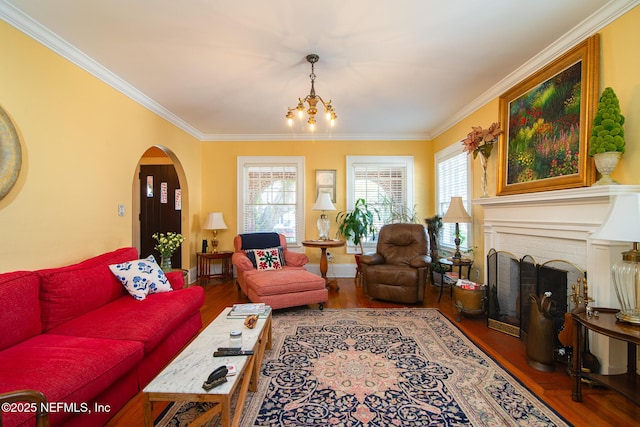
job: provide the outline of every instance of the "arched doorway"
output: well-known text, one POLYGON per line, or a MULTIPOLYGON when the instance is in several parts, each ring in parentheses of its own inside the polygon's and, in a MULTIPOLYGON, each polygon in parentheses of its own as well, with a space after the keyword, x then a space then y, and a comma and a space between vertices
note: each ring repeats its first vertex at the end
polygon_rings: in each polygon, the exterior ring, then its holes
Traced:
POLYGON ((134 245, 138 250, 142 258, 152 254, 160 261, 159 254, 154 248, 156 241, 152 236, 156 232, 165 233, 170 231, 183 234, 185 241, 172 257, 172 268, 188 268, 189 251, 187 242, 188 234, 182 231, 188 229, 188 194, 185 175, 180 163, 172 152, 164 147, 154 145, 143 154, 137 166, 132 190, 134 207, 133 236, 134 245))

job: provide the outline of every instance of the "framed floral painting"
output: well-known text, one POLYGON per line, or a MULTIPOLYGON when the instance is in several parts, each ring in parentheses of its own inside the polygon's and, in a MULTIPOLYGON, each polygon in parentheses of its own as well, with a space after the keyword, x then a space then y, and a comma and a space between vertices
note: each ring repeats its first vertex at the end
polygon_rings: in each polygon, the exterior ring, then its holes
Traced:
POLYGON ((597 106, 598 96, 598 76, 599 36, 595 35, 584 41, 539 71, 504 93, 499 100, 500 115, 505 131, 499 143, 499 156, 497 194, 502 195, 580 187, 592 185, 594 176, 593 160, 588 156, 587 144, 593 115, 597 106))

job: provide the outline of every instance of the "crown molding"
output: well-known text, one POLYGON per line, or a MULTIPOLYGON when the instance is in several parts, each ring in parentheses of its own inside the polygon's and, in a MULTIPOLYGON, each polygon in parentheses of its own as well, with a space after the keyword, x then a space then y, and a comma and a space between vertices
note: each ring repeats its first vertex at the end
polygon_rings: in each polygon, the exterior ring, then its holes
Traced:
POLYGON ((536 71, 587 37, 592 35, 640 3, 640 0, 612 0, 551 45, 546 48, 485 92, 433 130, 424 134, 397 135, 361 134, 351 135, 329 134, 264 134, 260 135, 224 134, 204 134, 119 77, 66 41, 4 0, 0 0, 0 18, 69 61, 88 72, 141 105, 168 121, 200 141, 240 141, 327 140, 356 140, 379 141, 389 140, 426 141, 438 136, 503 93, 511 87, 536 71))
POLYGON ((431 132, 434 138, 441 134, 488 103, 501 95, 512 87, 537 71, 585 39, 591 36, 639 4, 640 0, 612 0, 580 23, 567 33, 522 65, 455 114, 431 132))
POLYGON ((243 142, 266 141, 362 141, 427 141, 431 139, 426 135, 412 134, 405 135, 395 134, 344 134, 322 133, 289 133, 285 134, 206 134, 202 136, 201 141, 216 142, 243 142))
POLYGON ((198 139, 202 140, 203 136, 199 131, 121 78, 65 40, 4 0, 0 0, 0 18, 51 50, 104 82, 146 108, 198 139))

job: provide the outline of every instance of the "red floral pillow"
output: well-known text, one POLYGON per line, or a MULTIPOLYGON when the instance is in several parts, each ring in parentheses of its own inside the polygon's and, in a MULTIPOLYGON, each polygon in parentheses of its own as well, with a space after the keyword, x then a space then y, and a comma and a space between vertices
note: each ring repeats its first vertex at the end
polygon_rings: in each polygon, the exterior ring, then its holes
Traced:
POLYGON ((245 251, 258 270, 272 270, 281 269, 284 264, 283 252, 281 247, 273 247, 275 248, 255 249, 245 251))

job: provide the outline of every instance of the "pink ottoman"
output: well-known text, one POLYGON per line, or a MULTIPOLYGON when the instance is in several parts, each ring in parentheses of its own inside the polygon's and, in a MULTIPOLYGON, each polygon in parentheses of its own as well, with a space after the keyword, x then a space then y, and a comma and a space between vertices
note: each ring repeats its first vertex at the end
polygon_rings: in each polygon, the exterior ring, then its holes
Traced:
POLYGON ((326 288, 324 279, 301 268, 284 268, 279 270, 259 271, 255 270, 245 274, 246 286, 246 296, 253 302, 263 302, 274 309, 318 303, 321 310, 328 297, 328 292, 326 288))
POLYGON ((238 285, 251 302, 262 302, 270 306, 274 309, 299 306, 310 304, 319 304, 321 311, 329 297, 325 281, 322 277, 306 271, 303 266, 309 261, 305 254, 288 251, 285 236, 275 233, 254 233, 247 235, 239 235, 235 237, 234 242, 235 251, 232 257, 232 262, 236 268, 238 285), (280 268, 269 270, 258 270, 244 252, 248 249, 264 249, 276 247, 280 247, 285 263, 280 268), (251 247, 247 248, 249 242, 251 247), (260 247, 263 241, 264 245, 260 247))

